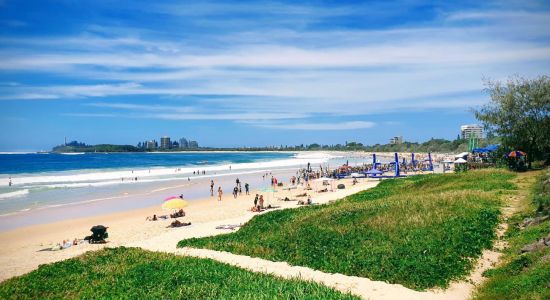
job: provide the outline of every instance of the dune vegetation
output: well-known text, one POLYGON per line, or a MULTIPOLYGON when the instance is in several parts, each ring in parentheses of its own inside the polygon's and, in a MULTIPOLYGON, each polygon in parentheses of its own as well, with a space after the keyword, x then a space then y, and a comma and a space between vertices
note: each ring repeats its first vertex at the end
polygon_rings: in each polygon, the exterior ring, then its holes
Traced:
POLYGON ((121 247, 94 252, 90 252, 78 257, 55 263, 41 266, 36 270, 28 274, 10 279, 0 284, 0 299, 114 299, 118 298, 129 299, 273 299, 275 294, 279 299, 359 299, 349 294, 343 294, 320 284, 296 280, 288 280, 265 274, 255 273, 208 259, 201 259, 147 251, 134 248, 121 247))
POLYGON ((505 240, 508 244, 501 262, 497 268, 488 270, 483 275, 489 278, 476 292, 475 299, 550 299, 550 247, 541 247, 532 251, 522 253, 521 249, 528 245, 532 245, 541 239, 550 236, 550 218, 546 218, 550 215, 550 170, 547 169, 537 180, 532 189, 530 195, 521 198, 523 202, 520 206, 521 210, 508 220, 508 230, 505 236, 505 240), (537 220, 543 220, 526 225, 526 220, 531 222, 537 220))
POLYGON ((285 261, 293 265, 305 266, 326 272, 358 276, 395 283, 420 290, 432 287, 446 287, 451 280, 463 277, 472 267, 473 259, 478 257, 484 249, 491 247, 500 213, 501 195, 516 188, 510 181, 515 175, 510 172, 495 170, 479 170, 461 174, 433 175, 423 175, 383 181, 375 188, 352 195, 331 204, 276 211, 256 216, 237 232, 211 237, 182 240, 178 243, 179 247, 207 248, 278 261, 285 261))

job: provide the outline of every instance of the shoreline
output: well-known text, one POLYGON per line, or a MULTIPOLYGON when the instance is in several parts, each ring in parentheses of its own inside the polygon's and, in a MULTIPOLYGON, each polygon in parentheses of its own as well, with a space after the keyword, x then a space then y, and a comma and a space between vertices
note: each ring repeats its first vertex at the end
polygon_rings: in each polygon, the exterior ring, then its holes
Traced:
MULTIPOLYGON (((161 210, 160 205, 156 206, 69 220, 65 220, 46 224, 26 226, 0 233, 0 240, 4 246, 0 250, 0 281, 32 271, 40 265, 66 259, 77 256, 89 250, 96 250, 106 247, 131 246, 155 240, 166 235, 201 236, 225 233, 229 231, 216 229, 215 226, 235 222, 244 223, 259 213, 250 212, 256 192, 260 194, 259 189, 254 189, 247 195, 241 195, 235 200, 229 191, 225 193, 221 202, 215 196, 193 201, 185 208, 186 216, 178 220, 192 223, 191 226, 180 228, 166 228, 173 219, 154 221, 146 221, 146 216, 156 215, 168 213, 161 210), (109 237, 106 244, 82 244, 58 251, 40 251, 64 240, 80 239, 90 234, 90 227, 100 224, 108 226, 109 237)), ((355 186, 351 186, 351 179, 344 179, 338 182, 346 184, 346 189, 323 193, 308 191, 315 203, 326 203, 377 185, 379 181, 363 179, 355 186)), ((299 207, 296 201, 279 201, 266 195, 266 207, 269 203, 282 209, 299 207)), ((302 188, 287 191, 278 188, 275 198, 294 197, 295 194, 303 192, 302 188)))

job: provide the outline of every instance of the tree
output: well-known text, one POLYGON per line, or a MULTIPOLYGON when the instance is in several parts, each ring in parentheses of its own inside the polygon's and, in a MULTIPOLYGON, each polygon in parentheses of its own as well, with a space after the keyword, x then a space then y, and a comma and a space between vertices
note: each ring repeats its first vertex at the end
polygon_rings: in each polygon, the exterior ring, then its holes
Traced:
POLYGON ((490 81, 485 82, 486 90, 490 96, 490 102, 474 112, 477 119, 483 122, 489 133, 494 133, 501 137, 503 145, 510 150, 522 150, 527 152, 529 168, 533 160, 545 159, 547 164, 549 163, 550 143, 550 76, 541 76, 531 80, 520 77, 511 78, 505 83, 490 81))

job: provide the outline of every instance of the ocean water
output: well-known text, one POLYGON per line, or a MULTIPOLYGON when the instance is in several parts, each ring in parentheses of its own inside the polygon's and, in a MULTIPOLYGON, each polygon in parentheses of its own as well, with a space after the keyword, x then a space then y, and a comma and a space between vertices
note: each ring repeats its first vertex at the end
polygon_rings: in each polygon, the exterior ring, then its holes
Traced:
POLYGON ((41 218, 57 209, 73 207, 72 216, 81 216, 133 208, 147 207, 157 203, 170 193, 184 193, 187 199, 208 197, 209 181, 214 180, 226 189, 231 189, 236 177, 246 178, 257 186, 262 184, 260 174, 272 171, 291 175, 297 169, 310 163, 315 166, 331 163, 338 164, 342 157, 323 153, 257 152, 185 152, 183 153, 135 153, 39 154, 35 153, 15 154, 0 154, 0 229, 10 227, 15 217, 20 215, 26 218, 41 218))

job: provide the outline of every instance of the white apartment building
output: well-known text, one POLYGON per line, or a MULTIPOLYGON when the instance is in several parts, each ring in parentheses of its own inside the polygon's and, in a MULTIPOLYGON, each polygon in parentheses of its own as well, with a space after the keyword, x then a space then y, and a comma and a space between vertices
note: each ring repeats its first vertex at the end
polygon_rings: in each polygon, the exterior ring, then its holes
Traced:
POLYGON ((482 138, 483 136, 483 126, 476 124, 472 124, 468 125, 462 125, 461 128, 461 135, 462 139, 469 139, 471 135, 472 136, 476 138, 482 138))

